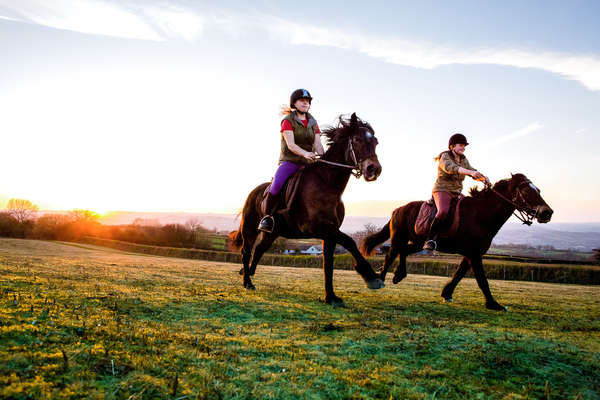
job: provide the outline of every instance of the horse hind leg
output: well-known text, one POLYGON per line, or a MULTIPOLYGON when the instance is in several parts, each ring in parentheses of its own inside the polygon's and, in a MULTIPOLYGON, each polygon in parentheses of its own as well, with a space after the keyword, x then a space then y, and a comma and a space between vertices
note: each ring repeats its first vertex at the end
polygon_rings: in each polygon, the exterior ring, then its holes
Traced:
POLYGON ((399 262, 394 271, 393 283, 396 284, 403 280, 407 275, 407 267, 406 262, 407 256, 413 253, 418 252, 421 248, 412 244, 407 244, 403 245, 400 251, 399 262))
POLYGON ((241 251, 242 264, 242 268, 240 270, 240 274, 243 278, 243 284, 244 288, 251 290, 255 290, 255 287, 252 282, 250 276, 250 262, 252 258, 252 249, 254 244, 255 238, 252 238, 252 240, 245 240, 244 245, 241 251))
POLYGON ((399 248, 395 245, 393 243, 385 257, 384 264, 381 271, 380 270, 379 276, 382 282, 385 282, 386 275, 388 270, 390 267, 394 262, 399 253, 399 248))
POLYGON ((269 249, 277 237, 278 236, 271 234, 267 234, 262 231, 258 238, 256 245, 252 254, 249 270, 250 277, 255 274, 258 263, 262 257, 265 252, 269 249))

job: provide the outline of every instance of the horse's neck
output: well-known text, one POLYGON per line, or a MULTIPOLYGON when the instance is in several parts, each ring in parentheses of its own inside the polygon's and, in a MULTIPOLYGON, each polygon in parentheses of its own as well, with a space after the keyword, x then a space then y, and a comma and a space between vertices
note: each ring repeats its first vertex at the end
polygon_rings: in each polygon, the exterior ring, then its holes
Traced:
MULTIPOLYGON (((321 164, 317 170, 319 175, 321 179, 319 181, 328 191, 332 190, 337 193, 341 195, 344 191, 348 183, 350 176, 350 170, 345 168, 327 165, 328 164, 321 164)), ((329 161, 337 162, 338 161, 328 160, 329 161)))
MULTIPOLYGON (((327 187, 333 189, 341 195, 344 191, 350 178, 351 170, 348 168, 332 166, 325 164, 320 164, 319 173, 323 179, 322 180, 327 187)), ((341 164, 347 165, 347 161, 345 159, 345 150, 344 152, 345 145, 339 143, 336 147, 328 150, 323 157, 323 159, 329 161, 341 164)))
MULTIPOLYGON (((515 209, 513 205, 503 199, 498 194, 488 191, 481 200, 482 208, 485 207, 486 212, 479 214, 481 219, 485 219, 485 224, 490 227, 494 235, 495 235, 511 216, 515 209)), ((507 198, 510 198, 510 194, 505 193, 505 191, 498 191, 501 195, 507 198)))

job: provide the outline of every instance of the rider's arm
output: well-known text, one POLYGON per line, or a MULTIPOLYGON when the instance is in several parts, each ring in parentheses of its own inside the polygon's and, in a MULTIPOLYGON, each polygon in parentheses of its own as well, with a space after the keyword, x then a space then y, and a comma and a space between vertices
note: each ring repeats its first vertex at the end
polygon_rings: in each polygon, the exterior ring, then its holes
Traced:
POLYGON ((315 160, 315 153, 309 152, 296 145, 294 139, 294 134, 292 130, 283 130, 282 134, 286 142, 288 149, 292 152, 296 154, 306 158, 309 160, 315 160))
POLYGON ((315 149, 315 153, 320 156, 324 155, 324 151, 321 140, 320 139, 320 135, 319 133, 315 133, 315 139, 313 147, 315 149))
POLYGON ((466 165, 468 168, 463 167, 456 163, 454 159, 450 154, 445 153, 440 157, 439 164, 441 169, 448 174, 459 174, 466 175, 474 177, 474 174, 482 175, 477 171, 472 169, 467 159, 466 165))
POLYGON ((465 159, 465 164, 466 168, 460 167, 459 169, 459 173, 460 173, 471 176, 473 179, 477 180, 484 181, 489 184, 490 182, 488 178, 486 177, 476 169, 470 165, 468 159, 465 159), (461 170, 465 170, 462 173, 461 170))

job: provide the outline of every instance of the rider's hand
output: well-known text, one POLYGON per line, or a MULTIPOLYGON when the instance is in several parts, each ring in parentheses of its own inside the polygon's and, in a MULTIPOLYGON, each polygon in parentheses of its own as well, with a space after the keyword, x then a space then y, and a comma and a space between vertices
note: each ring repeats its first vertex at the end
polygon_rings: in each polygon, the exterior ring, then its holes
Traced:
POLYGON ((484 176, 484 180, 485 186, 492 186, 491 182, 487 176, 484 176))
POLYGON ((473 171, 473 173, 471 175, 472 178, 476 180, 483 180, 485 178, 483 174, 482 174, 478 171, 473 171))
POLYGON ((315 162, 317 160, 316 155, 316 154, 312 152, 309 152, 304 155, 304 157, 310 162, 315 162))

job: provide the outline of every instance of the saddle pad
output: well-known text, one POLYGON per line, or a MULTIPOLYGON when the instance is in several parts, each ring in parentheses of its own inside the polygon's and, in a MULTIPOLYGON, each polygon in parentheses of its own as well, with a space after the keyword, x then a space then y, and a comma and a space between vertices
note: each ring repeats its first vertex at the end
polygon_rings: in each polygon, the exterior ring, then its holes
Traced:
MULTIPOLYGON (((437 208, 432 198, 422 204, 415 222, 414 231, 419 236, 427 236, 430 230, 431 224, 437 212, 437 208)), ((440 232, 440 237, 446 237, 444 238, 452 237, 457 232, 460 220, 460 204, 464 197, 463 195, 459 195, 457 199, 452 200, 448 217, 449 226, 445 224, 444 225, 448 227, 440 232)))
MULTIPOLYGON (((282 206, 281 203, 277 206, 277 210, 288 210, 292 204, 298 189, 300 185, 301 180, 305 166, 301 166, 295 173, 290 176, 284 185, 282 189, 283 194, 284 194, 283 198, 285 206, 282 206)), ((265 189, 263 194, 263 198, 260 205, 261 211, 264 215, 266 212, 266 197, 270 189, 271 185, 269 184, 265 189)))
POLYGON ((414 229, 416 234, 420 236, 425 236, 429 231, 431 223, 437 212, 437 209, 434 202, 431 198, 430 200, 424 202, 421 206, 417 217, 415 223, 414 229))

